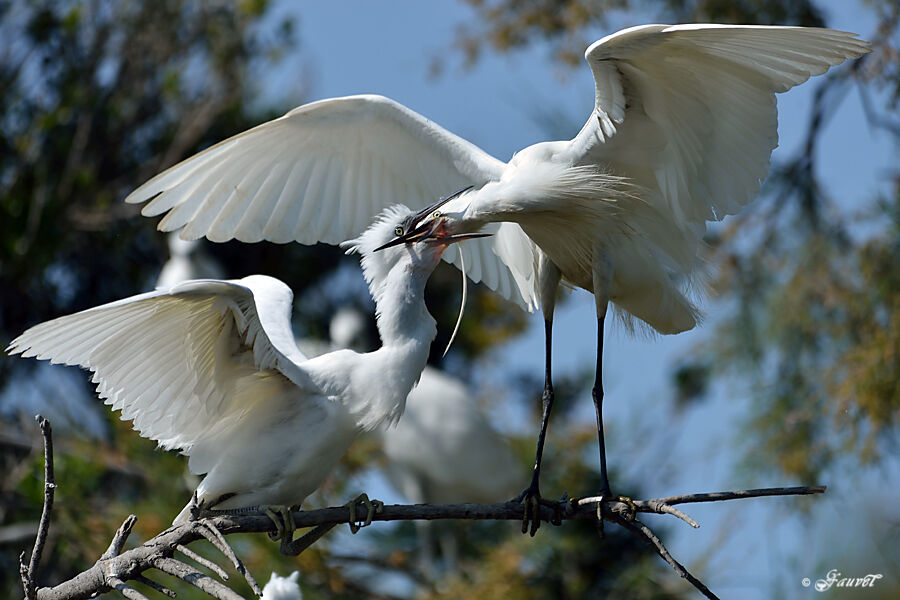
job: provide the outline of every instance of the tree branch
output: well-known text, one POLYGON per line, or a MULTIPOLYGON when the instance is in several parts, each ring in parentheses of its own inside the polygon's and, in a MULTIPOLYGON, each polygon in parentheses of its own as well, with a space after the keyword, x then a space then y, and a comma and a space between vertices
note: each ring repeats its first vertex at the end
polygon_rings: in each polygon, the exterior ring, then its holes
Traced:
MULTIPOLYGON (((122 552, 137 519, 131 514, 117 530, 108 548, 91 568, 54 587, 36 589, 35 576, 47 537, 55 487, 53 465, 52 432, 49 421, 37 415, 44 441, 45 463, 45 491, 43 511, 30 561, 26 567, 23 552, 20 558, 20 571, 26 600, 86 600, 102 593, 115 590, 130 600, 147 600, 146 596, 127 584, 129 580, 140 582, 169 597, 174 597, 174 592, 146 578, 143 572, 155 569, 179 578, 219 600, 242 600, 238 594, 217 580, 174 558, 177 550, 227 581, 227 574, 216 564, 188 549, 185 545, 200 539, 209 540, 244 577, 255 594, 262 595, 258 585, 223 537, 235 533, 258 533, 275 531, 275 524, 270 517, 260 513, 241 512, 237 514, 213 516, 171 527, 138 547, 122 552)), ((635 518, 637 513, 671 514, 695 527, 700 527, 694 520, 672 506, 677 504, 726 501, 744 498, 825 493, 825 486, 769 488, 681 495, 649 500, 633 500, 622 497, 607 499, 596 496, 538 505, 536 517, 549 523, 558 520, 603 520, 619 525, 645 541, 682 577, 708 598, 715 600, 716 596, 671 555, 660 540, 646 524, 635 518)), ((525 508, 522 503, 514 500, 499 504, 386 505, 372 515, 372 521, 425 520, 451 519, 458 520, 523 520, 525 508)), ((327 527, 354 522, 353 503, 344 506, 292 513, 295 527, 327 527)))
POLYGON ((55 485, 53 460, 52 429, 49 421, 40 415, 36 415, 35 419, 38 421, 44 442, 44 463, 45 467, 44 482, 44 499, 42 513, 35 542, 27 568, 24 563, 24 551, 20 556, 20 575, 22 579, 25 599, 30 600, 36 599, 35 590, 36 586, 35 579, 36 573, 49 532, 50 518, 54 499, 55 485))
MULTIPOLYGON (((271 518, 261 514, 237 514, 218 516, 170 528, 138 547, 118 554, 107 552, 94 566, 70 580, 51 588, 42 588, 37 591, 37 600, 79 600, 114 589, 129 593, 122 586, 127 580, 138 580, 144 571, 155 568, 174 574, 218 598, 230 598, 233 592, 218 582, 171 558, 176 549, 199 539, 208 539, 210 525, 224 535, 275 531, 271 518)), ((633 501, 633 513, 630 503, 617 499, 603 501, 602 519, 622 526, 651 544, 659 555, 667 561, 679 575, 685 578, 709 598, 716 598, 701 582, 674 560, 659 540, 646 525, 634 519, 634 513, 673 514, 670 504, 698 502, 715 502, 754 497, 824 493, 825 487, 793 487, 746 490, 676 496, 658 499, 633 501)), ((373 516, 373 521, 461 519, 466 520, 504 520, 521 521, 524 515, 524 506, 516 501, 495 504, 385 505, 382 511, 373 516)), ((292 513, 298 528, 347 523, 350 517, 349 508, 342 506, 292 513)), ((563 520, 597 520, 597 497, 563 501, 558 508, 563 520)), ((110 547, 120 549, 130 527, 122 526, 110 547)), ((547 506, 540 506, 540 519, 548 522, 555 517, 554 510, 547 506)))

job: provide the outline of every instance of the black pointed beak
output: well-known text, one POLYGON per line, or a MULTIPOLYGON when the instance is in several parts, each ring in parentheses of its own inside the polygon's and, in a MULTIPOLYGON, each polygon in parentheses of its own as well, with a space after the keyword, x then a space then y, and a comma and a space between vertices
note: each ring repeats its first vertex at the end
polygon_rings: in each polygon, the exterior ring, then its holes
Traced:
MULTIPOLYGON (((445 198, 441 199, 417 212, 410 218, 408 231, 374 250, 375 252, 404 243, 410 243, 428 238, 434 228, 435 222, 430 221, 420 224, 425 218, 431 215, 440 207, 471 189, 474 186, 468 186, 445 198)), ((435 241, 452 243, 473 237, 484 237, 491 234, 468 234, 464 236, 452 236, 436 239, 435 241)))

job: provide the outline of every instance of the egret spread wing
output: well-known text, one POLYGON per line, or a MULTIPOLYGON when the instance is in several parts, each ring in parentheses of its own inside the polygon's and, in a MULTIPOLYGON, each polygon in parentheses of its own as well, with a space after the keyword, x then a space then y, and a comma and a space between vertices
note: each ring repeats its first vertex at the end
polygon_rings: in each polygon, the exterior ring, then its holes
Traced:
POLYGON ((596 79, 595 112, 575 143, 589 136, 603 142, 592 147, 591 158, 634 180, 642 188, 653 191, 648 197, 682 228, 702 236, 705 221, 719 219, 738 210, 755 197, 768 171, 771 152, 777 145, 777 110, 774 96, 848 59, 867 53, 869 44, 850 33, 816 28, 714 25, 646 25, 623 30, 593 43, 584 54, 596 79))
POLYGON ((78 365, 91 370, 101 398, 133 425, 144 436, 158 441, 164 448, 188 448, 238 421, 249 407, 235 401, 235 388, 243 384, 240 378, 271 378, 279 385, 313 388, 298 363, 306 360, 295 346, 290 326, 292 293, 284 283, 270 277, 253 276, 235 281, 198 280, 181 283, 168 290, 150 292, 66 316, 33 327, 11 342, 8 352, 70 365, 78 365))
MULTIPOLYGON (((365 95, 323 100, 298 107, 283 116, 228 139, 176 165, 145 183, 125 198, 130 203, 150 202, 141 211, 146 217, 166 213, 158 227, 169 232, 183 227, 182 237, 192 239, 205 236, 212 241, 274 242, 327 243, 335 244, 359 234, 383 208, 399 203, 419 208, 468 185, 478 186, 499 177, 505 164, 401 104, 379 95, 365 95)), ((529 304, 532 299, 523 300, 512 274, 500 266, 490 238, 465 244, 472 280, 480 281, 520 304, 529 304)))

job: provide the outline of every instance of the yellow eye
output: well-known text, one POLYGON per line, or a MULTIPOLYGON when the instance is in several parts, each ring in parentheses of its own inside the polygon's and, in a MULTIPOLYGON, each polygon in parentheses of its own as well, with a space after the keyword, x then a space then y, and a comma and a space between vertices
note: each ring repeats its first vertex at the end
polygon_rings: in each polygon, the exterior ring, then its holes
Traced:
POLYGON ((432 219, 435 219, 440 217, 441 216, 441 212, 439 211, 435 211, 432 215, 432 219))
POLYGON ((394 229, 395 236, 402 236, 404 232, 403 227, 399 226, 394 229))

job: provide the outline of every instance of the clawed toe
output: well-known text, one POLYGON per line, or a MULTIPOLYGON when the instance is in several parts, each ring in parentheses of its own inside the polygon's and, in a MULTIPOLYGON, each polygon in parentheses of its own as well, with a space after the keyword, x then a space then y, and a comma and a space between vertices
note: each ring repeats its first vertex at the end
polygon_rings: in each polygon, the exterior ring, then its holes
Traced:
POLYGON ((527 533, 533 537, 540 526, 540 510, 541 506, 545 506, 553 510, 554 516, 549 522, 556 526, 560 525, 562 521, 562 517, 560 509, 560 504, 568 497, 565 493, 560 502, 546 500, 541 497, 539 489, 535 486, 529 486, 513 500, 524 504, 524 512, 521 530, 523 534, 527 533))
POLYGON ((267 532, 268 537, 273 541, 281 540, 282 545, 291 542, 296 527, 295 525, 290 507, 283 505, 260 505, 257 509, 271 519, 276 529, 276 532, 267 532))
POLYGON ((630 522, 635 520, 637 510, 636 506, 634 502, 630 497, 622 496, 616 496, 616 500, 623 503, 627 506, 629 511, 628 513, 627 520, 630 522))
POLYGON ((349 527, 352 534, 356 534, 361 528, 370 525, 375 515, 381 512, 384 506, 383 502, 379 500, 370 500, 367 495, 364 493, 345 505, 349 511, 349 527), (364 519, 357 518, 357 508, 361 503, 366 509, 366 515, 364 519))

